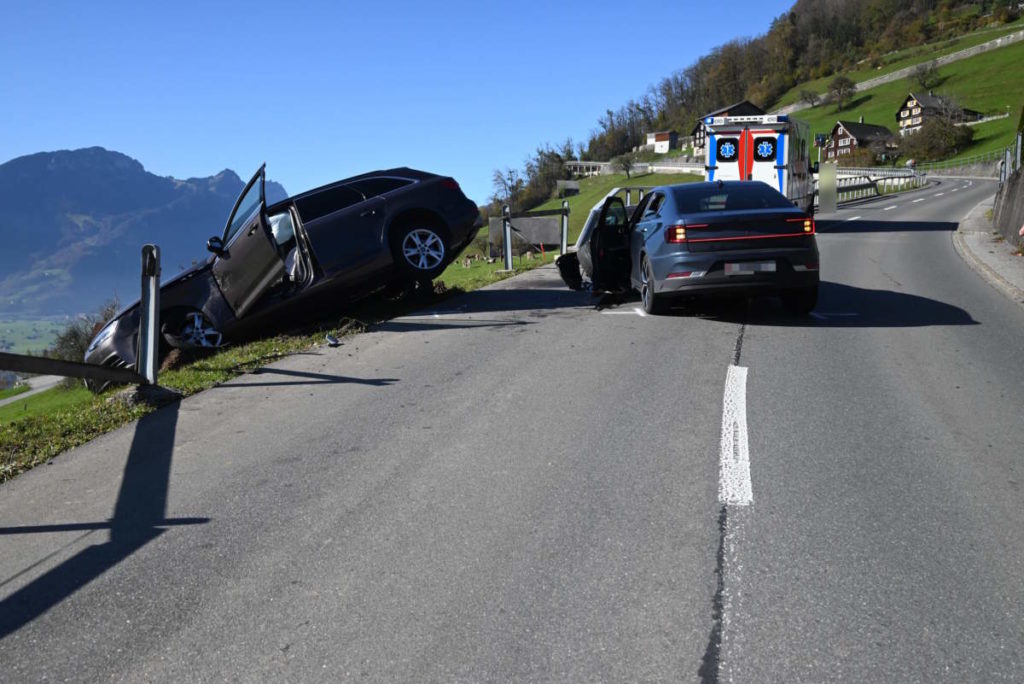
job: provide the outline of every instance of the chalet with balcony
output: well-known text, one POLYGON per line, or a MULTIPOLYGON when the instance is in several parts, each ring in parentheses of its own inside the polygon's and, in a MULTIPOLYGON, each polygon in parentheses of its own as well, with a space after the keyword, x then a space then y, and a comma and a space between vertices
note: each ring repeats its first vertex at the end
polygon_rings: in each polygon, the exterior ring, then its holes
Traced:
POLYGON ((901 136, 918 131, 926 120, 934 117, 947 116, 956 124, 980 120, 982 113, 958 106, 948 98, 934 95, 933 91, 929 90, 927 95, 918 95, 910 92, 896 115, 898 130, 901 136))
POLYGON ((864 123, 862 116, 858 122, 842 121, 837 121, 823 150, 827 160, 836 160, 845 155, 851 154, 859 148, 870 149, 879 145, 888 146, 893 138, 893 133, 884 126, 864 123))
POLYGON ((702 155, 706 142, 706 129, 703 122, 707 117, 741 116, 762 115, 766 113, 763 109, 746 100, 705 114, 699 118, 696 125, 691 133, 694 147, 694 154, 698 156, 702 155))

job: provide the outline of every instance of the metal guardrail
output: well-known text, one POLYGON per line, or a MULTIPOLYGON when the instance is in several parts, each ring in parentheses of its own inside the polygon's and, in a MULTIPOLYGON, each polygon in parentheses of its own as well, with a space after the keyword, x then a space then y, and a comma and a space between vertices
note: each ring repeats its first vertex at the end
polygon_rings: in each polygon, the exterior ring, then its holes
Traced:
POLYGON ((132 369, 122 368, 114 368, 70 361, 0 352, 0 369, 21 373, 54 375, 121 384, 149 384, 147 379, 132 369))
POLYGON ((100 383, 157 385, 157 373, 159 322, 159 286, 160 264, 158 246, 146 244, 142 249, 142 264, 139 339, 135 369, 109 367, 79 362, 0 352, 0 369, 21 373, 54 375, 92 380, 100 383))
POLYGON ((837 169, 837 177, 850 176, 891 177, 910 177, 916 174, 912 168, 862 167, 846 167, 840 166, 837 169))
POLYGON ((536 218, 561 216, 560 245, 560 253, 565 254, 568 249, 568 219, 570 210, 568 200, 563 200, 561 209, 545 210, 512 213, 508 204, 502 206, 502 233, 504 265, 504 270, 509 271, 514 270, 513 259, 512 237, 514 233, 526 242, 526 237, 512 225, 511 220, 515 218, 536 218))
MULTIPOLYGON (((883 176, 877 179, 865 174, 856 176, 836 177, 837 202, 845 202, 888 194, 905 189, 921 187, 928 182, 926 175, 913 173, 894 176, 883 176)), ((817 180, 815 180, 815 191, 816 203, 818 194, 817 180)))

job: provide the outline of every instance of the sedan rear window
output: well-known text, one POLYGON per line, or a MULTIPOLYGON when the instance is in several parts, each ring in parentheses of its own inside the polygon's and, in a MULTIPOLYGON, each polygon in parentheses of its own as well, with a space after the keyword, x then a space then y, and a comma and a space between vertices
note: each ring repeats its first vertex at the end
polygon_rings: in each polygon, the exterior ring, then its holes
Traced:
POLYGON ((672 191, 679 213, 693 213, 715 211, 726 211, 777 208, 792 208, 793 204, 777 191, 762 182, 742 182, 719 186, 696 185, 672 188, 672 191))

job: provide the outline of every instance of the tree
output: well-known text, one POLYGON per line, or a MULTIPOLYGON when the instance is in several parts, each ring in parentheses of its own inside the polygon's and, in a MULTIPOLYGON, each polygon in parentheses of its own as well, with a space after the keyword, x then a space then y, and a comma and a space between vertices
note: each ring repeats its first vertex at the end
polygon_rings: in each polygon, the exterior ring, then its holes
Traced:
POLYGON ((810 107, 816 107, 819 101, 819 96, 815 92, 808 89, 802 89, 799 94, 799 99, 810 107))
POLYGON ((491 200, 497 204, 507 204, 513 212, 518 211, 518 198, 525 184, 517 169, 507 167, 503 170, 497 168, 492 175, 492 184, 495 192, 491 200))
POLYGON ((836 104, 838 111, 842 110, 844 106, 856 91, 856 84, 850 79, 844 75, 838 75, 830 83, 828 87, 828 93, 830 101, 836 104))
POLYGON ((941 160, 955 155, 964 150, 973 139, 974 129, 967 126, 958 126, 943 117, 933 117, 925 121, 919 131, 904 136, 900 144, 900 152, 902 156, 919 160, 941 160))
MULTIPOLYGON (((45 355, 51 358, 63 360, 81 362, 84 358, 89 345, 94 337, 106 322, 114 317, 120 308, 119 302, 115 299, 102 305, 99 310, 91 314, 83 314, 70 321, 56 337, 53 347, 48 350, 45 355)), ((70 388, 80 385, 80 381, 73 378, 66 378, 62 383, 65 387, 70 388)))
POLYGON ((941 80, 938 70, 937 62, 934 60, 920 64, 915 67, 910 75, 910 79, 912 83, 917 85, 924 90, 928 90, 938 85, 941 80))
POLYGON ((631 174, 632 168, 636 161, 636 154, 632 152, 627 152, 615 157, 612 161, 612 165, 613 169, 622 171, 627 175, 627 179, 631 179, 631 174))

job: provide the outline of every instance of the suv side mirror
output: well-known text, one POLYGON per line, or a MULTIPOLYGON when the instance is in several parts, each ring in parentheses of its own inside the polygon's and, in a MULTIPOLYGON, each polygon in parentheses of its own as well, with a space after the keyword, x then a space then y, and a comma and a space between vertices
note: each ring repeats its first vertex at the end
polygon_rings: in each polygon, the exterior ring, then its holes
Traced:
POLYGON ((222 239, 219 237, 216 236, 209 238, 206 244, 207 250, 219 256, 224 255, 224 247, 222 239))

